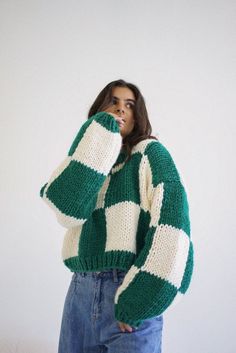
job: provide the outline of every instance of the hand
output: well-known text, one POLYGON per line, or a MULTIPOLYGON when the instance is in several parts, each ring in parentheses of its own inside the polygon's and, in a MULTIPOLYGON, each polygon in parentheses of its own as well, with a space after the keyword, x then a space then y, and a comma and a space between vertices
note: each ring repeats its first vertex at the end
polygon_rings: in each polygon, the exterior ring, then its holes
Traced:
POLYGON ((132 327, 125 323, 118 321, 118 324, 122 332, 125 332, 125 329, 130 332, 132 332, 132 327))
POLYGON ((118 123, 120 128, 121 128, 123 127, 125 122, 124 122, 123 118, 118 115, 115 113, 110 112, 109 109, 109 108, 105 110, 103 110, 113 116, 118 123))

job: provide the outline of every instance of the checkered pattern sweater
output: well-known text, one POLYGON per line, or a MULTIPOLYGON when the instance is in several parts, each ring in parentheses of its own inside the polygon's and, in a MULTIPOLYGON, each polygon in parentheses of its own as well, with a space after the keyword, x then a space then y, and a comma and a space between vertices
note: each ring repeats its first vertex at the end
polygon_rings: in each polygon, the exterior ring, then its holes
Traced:
POLYGON ((193 246, 190 234, 189 208, 185 189, 172 157, 164 145, 155 139, 146 139, 136 144, 132 150, 132 159, 125 161, 126 153, 122 148, 122 139, 118 123, 113 116, 105 112, 99 112, 88 119, 78 131, 66 157, 52 174, 50 180, 40 188, 40 196, 54 212, 59 223, 67 229, 62 246, 62 256, 64 264, 72 271, 100 271, 116 268, 128 271, 122 283, 118 288, 114 298, 114 312, 117 320, 138 327, 145 319, 160 315, 180 300, 189 288, 193 270, 193 246))

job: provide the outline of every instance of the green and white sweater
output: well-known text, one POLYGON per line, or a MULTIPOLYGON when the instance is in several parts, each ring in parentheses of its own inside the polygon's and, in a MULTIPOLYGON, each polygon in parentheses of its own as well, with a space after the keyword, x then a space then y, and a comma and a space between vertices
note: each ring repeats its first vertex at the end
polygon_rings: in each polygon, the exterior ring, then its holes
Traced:
POLYGON ((66 157, 52 174, 48 182, 41 187, 40 196, 55 213, 59 223, 67 229, 63 242, 62 257, 65 265, 72 271, 100 271, 115 268, 127 271, 122 284, 118 287, 114 300, 115 317, 119 321, 138 327, 145 319, 160 315, 171 306, 175 305, 186 292, 191 280, 194 263, 193 246, 190 233, 189 207, 186 192, 172 157, 164 145, 155 139, 146 139, 136 144, 132 150, 132 158, 125 163, 126 152, 122 150, 122 138, 118 123, 113 116, 105 112, 99 112, 88 119, 78 131, 66 157))

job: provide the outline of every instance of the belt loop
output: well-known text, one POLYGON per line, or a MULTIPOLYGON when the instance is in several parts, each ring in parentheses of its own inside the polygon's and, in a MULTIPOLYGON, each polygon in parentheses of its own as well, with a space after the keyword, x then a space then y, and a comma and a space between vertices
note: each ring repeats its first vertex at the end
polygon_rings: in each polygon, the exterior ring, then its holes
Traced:
POLYGON ((117 270, 115 267, 113 270, 113 280, 114 282, 118 282, 117 271, 117 270))

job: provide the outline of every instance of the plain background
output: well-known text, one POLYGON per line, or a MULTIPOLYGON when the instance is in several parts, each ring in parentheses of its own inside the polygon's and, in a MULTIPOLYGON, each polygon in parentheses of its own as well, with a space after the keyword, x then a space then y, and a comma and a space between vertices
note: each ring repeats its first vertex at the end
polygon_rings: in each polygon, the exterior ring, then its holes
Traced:
POLYGON ((0 53, 1 89, 1 230, 0 353, 56 353, 64 298, 72 275, 62 262, 60 253, 65 229, 58 223, 54 214, 40 198, 39 193, 41 187, 65 156, 78 130, 85 121, 89 108, 102 88, 111 81, 122 78, 137 85, 144 96, 153 130, 172 155, 185 183, 189 200, 193 241, 195 248, 195 268, 191 286, 183 301, 164 316, 163 341, 163 353, 232 353, 236 351, 235 338, 235 235, 235 98, 235 28, 236 2, 224 0, 172 1, 104 0, 68 1, 0 0, 1 49, 0 53))

